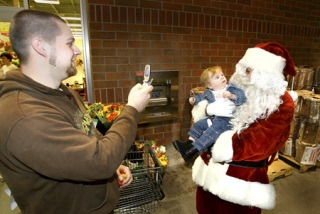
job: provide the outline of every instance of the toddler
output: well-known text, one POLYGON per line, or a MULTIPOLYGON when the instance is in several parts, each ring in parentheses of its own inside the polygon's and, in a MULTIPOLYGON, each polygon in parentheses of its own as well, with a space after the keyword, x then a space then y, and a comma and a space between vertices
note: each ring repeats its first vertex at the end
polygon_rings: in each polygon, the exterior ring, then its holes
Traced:
MULTIPOLYGON (((212 115, 202 119, 196 121, 188 133, 189 135, 189 140, 186 142, 182 142, 178 140, 173 141, 174 148, 179 151, 183 158, 186 162, 193 158, 194 155, 203 151, 207 149, 212 146, 221 133, 232 128, 229 122, 231 117, 225 117, 212 115)), ((202 93, 196 96, 192 96, 188 99, 191 105, 203 105, 203 103, 207 103, 205 105, 218 101, 229 102, 233 102, 230 104, 237 106, 243 104, 246 100, 243 90, 236 87, 232 84, 227 82, 227 80, 222 71, 222 68, 219 66, 213 66, 205 69, 201 75, 200 80, 204 85, 206 89, 202 95, 202 93)), ((207 113, 209 110, 207 108, 207 113)))

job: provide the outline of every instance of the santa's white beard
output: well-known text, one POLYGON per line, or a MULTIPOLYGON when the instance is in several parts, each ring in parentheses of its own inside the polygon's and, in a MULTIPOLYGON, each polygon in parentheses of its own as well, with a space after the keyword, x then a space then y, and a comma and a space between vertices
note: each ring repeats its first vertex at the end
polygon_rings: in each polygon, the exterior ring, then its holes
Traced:
POLYGON ((258 119, 264 119, 277 110, 282 101, 280 98, 285 92, 286 88, 286 81, 279 79, 274 80, 274 83, 279 83, 276 86, 273 84, 277 90, 270 90, 270 88, 263 86, 263 81, 256 81, 255 82, 256 78, 252 79, 253 72, 250 77, 240 72, 236 72, 231 78, 230 81, 238 87, 244 90, 247 99, 245 103, 237 108, 233 118, 231 122, 234 126, 234 130, 240 131, 247 128, 258 119))

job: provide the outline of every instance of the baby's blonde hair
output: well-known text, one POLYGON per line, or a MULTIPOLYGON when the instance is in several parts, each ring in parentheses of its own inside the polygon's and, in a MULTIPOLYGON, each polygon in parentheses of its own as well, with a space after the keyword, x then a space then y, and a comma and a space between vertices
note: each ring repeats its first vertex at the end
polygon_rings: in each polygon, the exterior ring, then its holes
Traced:
POLYGON ((210 67, 204 70, 201 75, 200 78, 201 83, 206 87, 208 85, 209 81, 209 73, 212 73, 210 74, 215 75, 218 71, 222 71, 222 68, 219 66, 213 66, 211 67, 210 67))

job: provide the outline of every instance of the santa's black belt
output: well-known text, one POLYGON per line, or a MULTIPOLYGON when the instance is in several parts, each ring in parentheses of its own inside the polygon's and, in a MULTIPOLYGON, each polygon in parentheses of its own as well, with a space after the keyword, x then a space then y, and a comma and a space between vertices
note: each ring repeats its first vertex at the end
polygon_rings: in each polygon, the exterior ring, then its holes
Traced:
POLYGON ((228 163, 228 164, 241 167, 250 168, 260 168, 264 167, 268 165, 268 159, 265 159, 258 162, 244 161, 233 161, 228 163))

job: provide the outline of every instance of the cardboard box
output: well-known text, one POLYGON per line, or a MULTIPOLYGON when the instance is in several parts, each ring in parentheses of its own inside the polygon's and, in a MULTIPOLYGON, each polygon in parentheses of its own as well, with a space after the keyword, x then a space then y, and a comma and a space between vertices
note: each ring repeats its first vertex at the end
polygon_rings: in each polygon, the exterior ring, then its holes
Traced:
POLYGON ((299 141, 302 142, 306 142, 304 143, 315 145, 319 143, 320 139, 320 128, 319 123, 315 123, 305 122, 303 125, 303 130, 301 130, 302 136, 299 136, 299 141))
POLYGON ((297 142, 296 147, 296 153, 295 160, 300 163, 306 165, 316 165, 316 163, 319 158, 320 149, 320 145, 318 144, 310 144, 303 142, 297 142))
POLYGON ((320 123, 320 95, 314 93, 312 97, 303 97, 301 109, 300 107, 300 118, 305 118, 308 123, 320 123))
POLYGON ((316 144, 320 143, 320 124, 318 123, 311 123, 306 120, 307 119, 299 118, 293 118, 293 120, 290 125, 290 136, 293 140, 294 143, 295 141, 304 142, 310 144, 316 144))
POLYGON ((295 149, 293 146, 293 142, 292 138, 288 138, 288 139, 285 144, 284 144, 280 150, 280 152, 281 154, 289 156, 294 157, 294 153, 295 149))
POLYGON ((295 138, 298 135, 300 123, 300 118, 298 117, 294 117, 291 122, 290 125, 290 133, 289 137, 291 138, 295 138))

